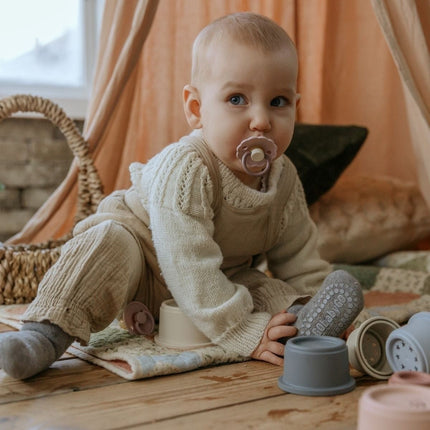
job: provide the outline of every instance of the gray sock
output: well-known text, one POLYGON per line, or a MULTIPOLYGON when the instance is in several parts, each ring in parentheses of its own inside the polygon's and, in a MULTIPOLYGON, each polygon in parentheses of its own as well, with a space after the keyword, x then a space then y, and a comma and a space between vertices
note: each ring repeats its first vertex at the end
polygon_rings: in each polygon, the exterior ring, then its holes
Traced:
POLYGON ((360 284, 355 278, 345 271, 341 270, 337 270, 327 276, 318 292, 298 313, 297 319, 294 325, 298 330, 297 336, 307 336, 311 335, 339 337, 350 326, 364 306, 363 296, 360 284))
POLYGON ((291 313, 295 315, 299 315, 298 314, 302 309, 304 306, 304 304, 296 303, 287 309, 288 314, 289 313, 291 313))
POLYGON ((46 322, 31 322, 23 324, 21 331, 4 333, 0 335, 0 367, 9 375, 17 379, 25 379, 34 375, 46 369, 61 356, 72 342, 74 338, 65 333, 59 326, 46 322))

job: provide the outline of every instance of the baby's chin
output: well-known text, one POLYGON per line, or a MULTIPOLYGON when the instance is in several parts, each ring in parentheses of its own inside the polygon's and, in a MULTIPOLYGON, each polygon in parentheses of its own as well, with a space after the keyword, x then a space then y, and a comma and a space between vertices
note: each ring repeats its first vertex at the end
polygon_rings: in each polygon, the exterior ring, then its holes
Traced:
POLYGON ((259 180, 260 176, 250 175, 243 170, 243 168, 239 168, 237 169, 231 169, 233 173, 240 181, 246 185, 253 187, 255 184, 259 182, 259 180))

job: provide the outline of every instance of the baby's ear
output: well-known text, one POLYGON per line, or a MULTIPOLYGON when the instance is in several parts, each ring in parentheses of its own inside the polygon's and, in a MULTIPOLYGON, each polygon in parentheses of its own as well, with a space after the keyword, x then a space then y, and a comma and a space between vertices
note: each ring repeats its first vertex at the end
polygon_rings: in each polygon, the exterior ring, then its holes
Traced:
POLYGON ((187 121, 191 128, 198 129, 202 127, 201 121, 200 108, 200 99, 199 94, 197 88, 190 85, 186 85, 183 90, 183 103, 185 114, 187 121))
POLYGON ((297 93, 296 94, 296 108, 298 108, 300 103, 301 98, 301 94, 297 93))

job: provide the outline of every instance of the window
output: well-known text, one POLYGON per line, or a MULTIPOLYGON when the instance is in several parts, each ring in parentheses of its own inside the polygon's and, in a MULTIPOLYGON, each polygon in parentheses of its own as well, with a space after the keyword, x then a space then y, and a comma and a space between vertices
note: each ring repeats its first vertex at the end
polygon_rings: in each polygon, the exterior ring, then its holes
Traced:
POLYGON ((103 0, 0 0, 0 41, 0 98, 19 93, 38 95, 49 98, 60 105, 73 118, 85 118, 86 109, 96 56, 99 26, 101 19, 103 0))

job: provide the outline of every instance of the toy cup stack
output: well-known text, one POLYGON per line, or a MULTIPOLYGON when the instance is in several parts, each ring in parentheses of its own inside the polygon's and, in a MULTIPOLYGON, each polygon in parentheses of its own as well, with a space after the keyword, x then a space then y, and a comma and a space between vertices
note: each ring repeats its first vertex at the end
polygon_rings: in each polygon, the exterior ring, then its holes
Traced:
POLYGON ((359 401, 358 430, 377 430, 385 428, 392 430, 426 430, 430 428, 430 336, 429 332, 430 326, 430 312, 421 312, 412 316, 406 325, 396 328, 389 333, 385 342, 385 350, 386 360, 390 368, 395 373, 390 377, 388 385, 378 386, 365 390, 359 401))

